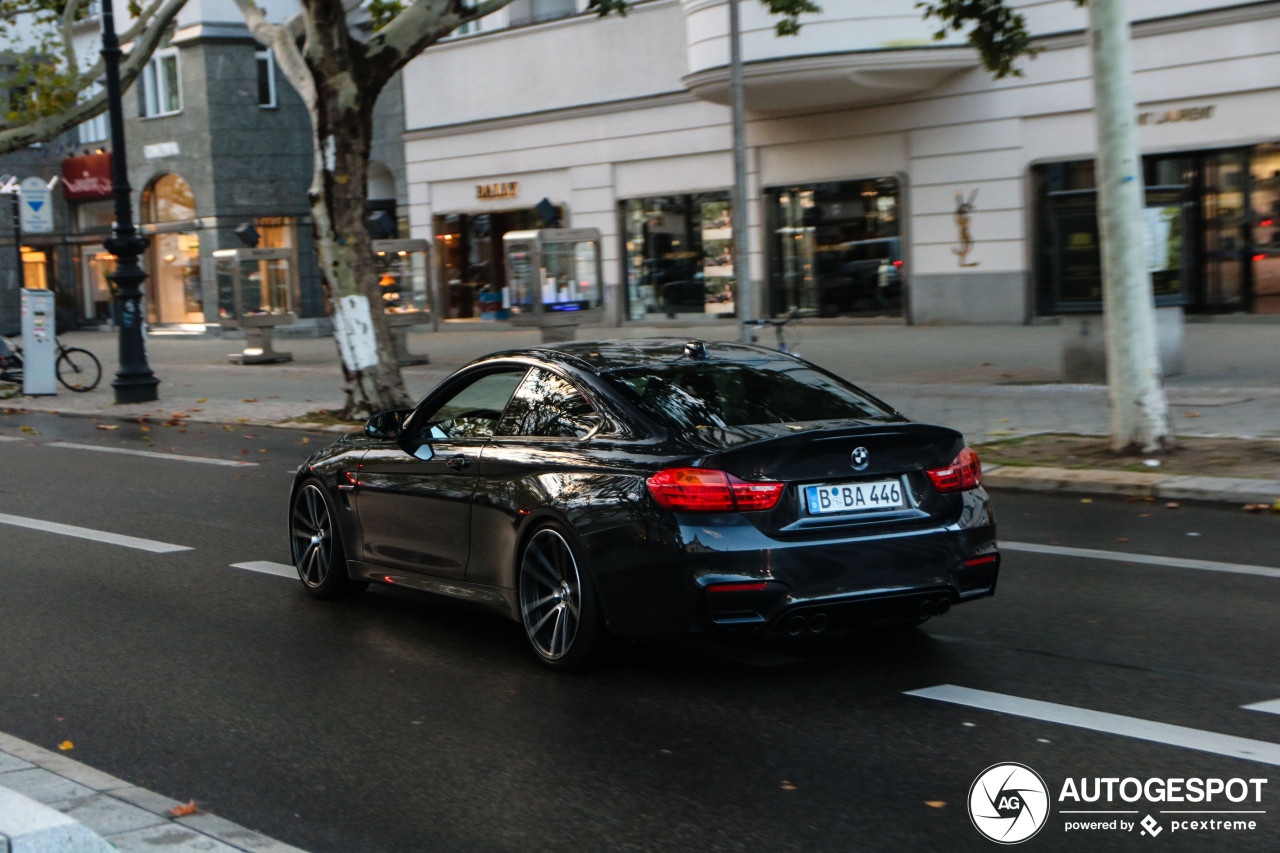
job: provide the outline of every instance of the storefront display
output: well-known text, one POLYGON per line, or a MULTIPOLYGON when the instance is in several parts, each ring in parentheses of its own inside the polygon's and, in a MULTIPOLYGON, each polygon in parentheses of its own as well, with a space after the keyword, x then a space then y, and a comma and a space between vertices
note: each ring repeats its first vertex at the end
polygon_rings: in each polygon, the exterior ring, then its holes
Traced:
POLYGON ((773 188, 766 189, 766 207, 770 232, 769 253, 769 311, 776 316, 792 312, 823 317, 901 315, 903 303, 903 260, 898 179, 891 177, 773 188))
POLYGON ((620 204, 624 228, 626 316, 635 321, 650 315, 700 314, 705 313, 731 315, 735 312, 731 198, 727 191, 625 200, 620 204))

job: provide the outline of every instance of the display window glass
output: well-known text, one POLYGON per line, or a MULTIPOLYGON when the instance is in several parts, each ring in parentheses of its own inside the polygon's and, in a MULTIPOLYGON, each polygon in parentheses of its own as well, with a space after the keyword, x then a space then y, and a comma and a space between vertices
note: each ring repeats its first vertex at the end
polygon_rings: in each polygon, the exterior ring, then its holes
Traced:
POLYGON ((905 274, 902 235, 900 182, 894 177, 769 188, 766 192, 769 237, 768 248, 768 309, 775 317, 798 311, 803 316, 901 316, 905 274))
POLYGON ((626 310, 629 319, 638 320, 654 315, 722 314, 731 316, 735 311, 735 274, 733 262, 732 208, 729 191, 711 192, 630 199, 621 202, 624 247, 626 310))

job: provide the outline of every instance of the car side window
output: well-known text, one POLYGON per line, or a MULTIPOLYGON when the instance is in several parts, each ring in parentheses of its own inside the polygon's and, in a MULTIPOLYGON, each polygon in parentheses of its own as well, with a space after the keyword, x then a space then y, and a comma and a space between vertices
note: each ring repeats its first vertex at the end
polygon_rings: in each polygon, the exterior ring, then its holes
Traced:
POLYGON ((456 392, 429 413, 423 412, 413 417, 413 426, 421 430, 420 438, 424 442, 441 439, 481 438, 493 435, 511 396, 525 375, 526 370, 522 369, 484 374, 456 392))
POLYGON ((513 396, 496 434, 500 436, 526 436, 580 438, 587 435, 600 424, 601 418, 584 396, 568 380, 548 371, 533 367, 513 396))

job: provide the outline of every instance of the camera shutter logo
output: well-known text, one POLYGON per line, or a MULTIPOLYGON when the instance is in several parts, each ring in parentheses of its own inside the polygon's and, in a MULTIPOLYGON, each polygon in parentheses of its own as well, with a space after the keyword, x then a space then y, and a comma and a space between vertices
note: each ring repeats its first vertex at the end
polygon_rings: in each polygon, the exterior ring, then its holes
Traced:
POLYGON ((987 768, 975 780, 970 790, 968 802, 969 814, 976 829, 987 838, 998 843, 1010 845, 1020 843, 1033 837, 1047 823, 1050 807, 1050 797, 1044 780, 1032 768, 1016 763, 1000 763, 987 768))
POLYGON ((852 451, 850 460, 853 468, 858 471, 866 469, 869 463, 869 450, 865 447, 857 447, 852 451))

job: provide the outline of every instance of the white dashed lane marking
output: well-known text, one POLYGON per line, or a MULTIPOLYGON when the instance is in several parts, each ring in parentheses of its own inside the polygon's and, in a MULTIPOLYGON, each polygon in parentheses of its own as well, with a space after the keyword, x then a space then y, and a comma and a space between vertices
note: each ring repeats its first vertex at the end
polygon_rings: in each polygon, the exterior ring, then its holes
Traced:
POLYGON ((291 565, 282 564, 268 561, 251 561, 234 564, 230 567, 239 569, 294 579, 298 577, 297 570, 291 565))
POLYGON ((166 460, 208 464, 217 466, 236 467, 252 466, 258 463, 235 460, 228 460, 158 452, 58 441, 46 443, 47 447, 93 451, 151 458, 166 460))
POLYGON ((1153 555, 1018 542, 999 541, 1000 550, 1109 561, 1217 572, 1233 573, 1275 578, 1280 578, 1280 568, 1153 555))
POLYGON ((1274 699, 1241 706, 1244 709, 1280 715, 1280 699, 1274 699))
POLYGON ((905 691, 907 695, 1075 727, 1276 766, 1280 766, 1280 744, 1250 739, 1167 724, 1137 718, 951 685, 940 685, 913 691, 905 691))
POLYGON ((190 547, 161 542, 87 528, 47 521, 0 513, 0 524, 4 524, 95 541, 156 553, 167 553, 194 550, 190 547))

